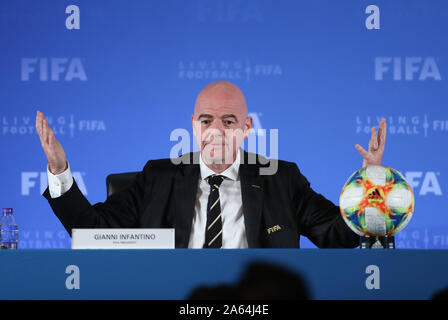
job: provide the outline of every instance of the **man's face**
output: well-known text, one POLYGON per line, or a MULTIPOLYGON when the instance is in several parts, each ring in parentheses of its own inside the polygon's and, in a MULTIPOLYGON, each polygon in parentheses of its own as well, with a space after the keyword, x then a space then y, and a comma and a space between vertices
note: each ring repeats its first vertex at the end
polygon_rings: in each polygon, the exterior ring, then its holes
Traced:
POLYGON ((197 100, 195 108, 195 112, 192 117, 193 125, 193 130, 204 161, 209 164, 229 164, 233 163, 238 149, 244 139, 248 136, 252 123, 252 119, 248 117, 244 97, 236 92, 216 89, 209 92, 204 92, 200 94, 197 100))

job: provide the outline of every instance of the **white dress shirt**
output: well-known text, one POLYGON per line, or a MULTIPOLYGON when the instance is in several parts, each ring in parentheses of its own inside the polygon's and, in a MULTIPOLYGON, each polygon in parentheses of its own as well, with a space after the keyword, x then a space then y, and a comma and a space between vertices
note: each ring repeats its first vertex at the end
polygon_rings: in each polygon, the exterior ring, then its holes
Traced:
MULTIPOLYGON (((223 172, 218 174, 225 177, 219 188, 222 224, 223 228, 222 237, 222 248, 248 248, 247 238, 245 230, 244 217, 242 209, 242 201, 241 184, 239 176, 240 156, 240 150, 238 150, 236 159, 232 165, 223 172)), ((208 168, 202 160, 202 156, 199 156, 200 166, 200 174, 194 214, 188 248, 202 248, 205 241, 205 234, 207 218, 207 206, 210 190, 210 186, 206 178, 217 173, 208 168)))
MULTIPOLYGON (((225 177, 219 189, 222 221, 223 228, 222 239, 222 248, 248 248, 242 205, 241 183, 239 175, 240 157, 240 150, 239 148, 236 159, 232 165, 220 174, 225 177)), ((210 186, 206 180, 209 176, 217 173, 208 168, 199 155, 200 163, 200 174, 194 214, 188 248, 202 248, 205 241, 205 233, 207 217, 207 204, 210 191, 210 186)), ((68 168, 62 173, 55 175, 50 172, 47 164, 47 171, 50 197, 56 198, 62 195, 70 189, 73 184, 73 178, 70 170, 70 166, 67 161, 68 168)))
POLYGON ((63 172, 59 174, 55 175, 51 173, 49 169, 49 165, 47 165, 47 171, 48 179, 49 191, 51 198, 56 198, 62 195, 70 189, 73 184, 73 178, 71 172, 69 163, 67 161, 67 169, 63 172))

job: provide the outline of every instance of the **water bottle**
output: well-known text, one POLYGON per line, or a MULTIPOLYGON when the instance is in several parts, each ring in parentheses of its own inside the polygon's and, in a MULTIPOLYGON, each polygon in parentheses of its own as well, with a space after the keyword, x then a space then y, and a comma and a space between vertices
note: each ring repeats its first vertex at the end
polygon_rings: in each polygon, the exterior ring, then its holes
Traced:
POLYGON ((13 208, 3 208, 2 212, 2 216, 0 220, 1 245, 1 249, 17 249, 18 237, 18 227, 15 221, 13 214, 13 208))

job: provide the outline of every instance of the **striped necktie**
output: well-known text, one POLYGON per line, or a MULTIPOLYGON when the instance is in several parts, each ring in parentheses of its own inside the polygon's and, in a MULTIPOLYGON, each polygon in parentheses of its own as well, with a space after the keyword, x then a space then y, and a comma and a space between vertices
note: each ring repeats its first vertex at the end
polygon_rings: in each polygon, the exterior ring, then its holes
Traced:
POLYGON ((224 178, 223 176, 219 175, 213 175, 208 178, 208 182, 210 185, 210 193, 208 199, 207 211, 206 238, 204 245, 204 248, 222 248, 222 225, 221 210, 219 192, 219 188, 224 178))

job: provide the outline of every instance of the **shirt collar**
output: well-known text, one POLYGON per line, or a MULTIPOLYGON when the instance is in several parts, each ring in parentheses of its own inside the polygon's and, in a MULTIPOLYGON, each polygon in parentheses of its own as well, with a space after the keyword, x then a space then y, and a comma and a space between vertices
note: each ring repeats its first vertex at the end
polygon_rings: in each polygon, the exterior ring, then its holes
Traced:
MULTIPOLYGON (((232 180, 236 181, 238 180, 239 172, 239 168, 241 160, 240 159, 240 148, 238 148, 236 158, 234 162, 233 162, 231 166, 221 173, 218 174, 221 175, 232 180)), ((217 173, 212 170, 203 162, 201 154, 199 157, 200 167, 201 179, 205 179, 212 175, 216 175, 217 173)))

